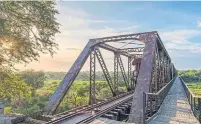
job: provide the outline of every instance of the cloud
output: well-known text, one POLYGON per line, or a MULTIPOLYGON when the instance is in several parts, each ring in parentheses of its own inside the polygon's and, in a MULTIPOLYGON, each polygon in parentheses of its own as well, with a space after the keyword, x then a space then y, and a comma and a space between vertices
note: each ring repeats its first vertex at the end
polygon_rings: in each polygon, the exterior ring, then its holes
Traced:
POLYGON ((197 21, 197 26, 201 28, 201 21, 197 21))
POLYGON ((201 35, 201 31, 197 30, 189 30, 186 29, 182 30, 178 30, 166 32, 162 32, 161 34, 161 38, 162 37, 164 41, 176 43, 181 43, 183 44, 188 42, 188 39, 196 36, 201 35))
MULTIPOLYGON (((60 28, 60 34, 56 34, 56 35, 55 39, 59 46, 59 51, 55 54, 53 58, 49 55, 41 55, 39 62, 32 62, 25 67, 23 66, 25 65, 18 65, 17 67, 22 70, 32 68, 37 70, 54 71, 65 71, 69 69, 72 65, 82 50, 85 46, 89 39, 93 38, 123 34, 128 33, 134 33, 140 25, 135 24, 131 23, 130 26, 121 28, 115 28, 106 26, 109 25, 128 25, 128 21, 126 20, 111 20, 113 19, 108 20, 102 19, 89 14, 83 10, 71 8, 58 3, 57 8, 60 13, 56 18, 61 25, 60 28), (97 28, 96 25, 100 25, 97 28)), ((111 55, 103 51, 102 53, 104 58, 106 58, 108 64, 112 65, 113 57, 111 53, 111 55)), ((89 66, 85 66, 83 70, 88 70, 89 66)), ((111 66, 107 66, 109 67, 114 68, 111 66)), ((88 64, 87 62, 86 65, 88 64)))
POLYGON ((65 48, 68 50, 73 50, 71 51, 78 50, 82 50, 78 48, 65 48))
POLYGON ((178 30, 166 32, 161 32, 161 38, 165 45, 167 50, 171 53, 175 55, 181 55, 181 52, 187 52, 196 53, 200 53, 201 51, 201 43, 196 43, 192 41, 192 38, 201 36, 201 31, 197 30, 190 30, 184 29, 186 30, 178 30), (180 52, 180 54, 177 53, 180 52), (174 53, 177 52, 176 54, 174 53))

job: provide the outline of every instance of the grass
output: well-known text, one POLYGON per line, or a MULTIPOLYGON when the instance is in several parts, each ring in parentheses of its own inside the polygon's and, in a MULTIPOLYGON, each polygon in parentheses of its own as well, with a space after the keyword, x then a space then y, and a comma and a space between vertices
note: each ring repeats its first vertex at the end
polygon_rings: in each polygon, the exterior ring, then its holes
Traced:
POLYGON ((193 93, 193 94, 197 96, 201 96, 201 82, 190 82, 186 83, 189 88, 193 93))

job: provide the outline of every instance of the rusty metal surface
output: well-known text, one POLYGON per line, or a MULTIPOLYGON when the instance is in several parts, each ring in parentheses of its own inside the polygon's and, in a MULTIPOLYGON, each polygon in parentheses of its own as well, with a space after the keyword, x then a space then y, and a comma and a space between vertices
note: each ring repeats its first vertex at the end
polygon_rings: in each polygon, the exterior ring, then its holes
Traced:
POLYGON ((95 104, 96 102, 96 98, 95 93, 96 95, 95 82, 95 78, 96 74, 95 76, 96 68, 96 59, 95 52, 94 48, 91 48, 90 57, 90 82, 89 97, 89 104, 92 105, 90 104, 95 104))
POLYGON ((141 82, 138 87, 138 91, 135 92, 147 91, 153 86, 149 84, 154 85, 155 89, 151 89, 156 91, 160 89, 160 85, 162 86, 170 79, 169 76, 165 77, 166 74, 168 74, 168 69, 170 68, 169 63, 171 63, 169 56, 162 43, 156 31, 147 32, 132 34, 123 35, 91 39, 85 47, 73 65, 68 72, 59 86, 55 91, 53 95, 50 97, 48 105, 46 108, 46 114, 54 114, 60 103, 68 91, 79 72, 90 54, 90 81, 89 104, 96 103, 95 88, 95 79, 96 67, 95 54, 97 57, 98 61, 100 64, 111 91, 113 94, 113 96, 117 95, 118 89, 118 76, 119 70, 121 70, 127 89, 130 87, 134 87, 132 89, 133 91, 136 81, 132 80, 134 75, 131 75, 131 59, 135 59, 139 58, 142 59, 142 64, 137 64, 141 66, 136 69, 140 69, 138 77, 137 82, 141 82), (99 52, 99 47, 114 53, 115 57, 114 62, 114 75, 115 79, 112 79, 100 51, 99 52), (141 45, 145 43, 145 47, 139 47, 119 49, 107 44, 107 42, 117 42, 125 40, 136 40, 141 41, 141 45), (120 56, 121 55, 128 57, 128 77, 125 71, 125 67, 123 65, 120 56), (160 79, 156 76, 162 77, 164 78, 160 79), (157 83, 158 81, 163 83, 159 84, 157 83), (142 55, 141 52, 145 52, 142 55), (136 52, 134 54, 131 52, 136 52), (158 50, 158 53, 155 52, 158 50), (119 65, 120 69, 118 69, 119 65), (141 83, 144 82, 144 84, 141 83))
POLYGON ((144 42, 145 38, 147 34, 153 34, 157 35, 157 31, 153 31, 149 32, 145 32, 141 33, 129 34, 124 35, 112 36, 108 37, 98 38, 92 39, 97 41, 97 44, 101 43, 110 42, 116 42, 124 40, 138 40, 142 42, 144 42))
POLYGON ((87 45, 86 45, 84 49, 79 56, 75 62, 66 75, 63 80, 60 84, 58 88, 55 90, 54 94, 50 97, 47 108, 46 109, 46 114, 53 114, 56 110, 63 98, 72 84, 74 80, 84 64, 88 57, 90 52, 90 47, 96 42, 90 41, 89 41, 87 45))
POLYGON ((132 107, 131 112, 129 116, 129 122, 133 122, 137 124, 141 123, 142 122, 143 114, 142 110, 143 108, 143 92, 149 92, 149 88, 152 78, 153 58, 154 60, 156 45, 156 39, 155 34, 147 34, 145 40, 146 38, 144 52, 143 57, 141 61, 141 65, 139 74, 137 79, 137 83, 134 94, 133 99, 132 107))
POLYGON ((114 97, 115 95, 116 97, 116 93, 114 92, 115 90, 114 89, 114 85, 111 77, 106 65, 103 58, 101 53, 99 49, 97 48, 93 49, 95 50, 95 53, 101 67, 107 81, 111 91, 114 97))
POLYGON ((118 76, 119 78, 118 73, 119 75, 118 70, 118 53, 114 53, 114 89, 117 94, 118 90, 119 83, 118 76))
POLYGON ((108 50, 112 52, 119 53, 117 54, 123 55, 128 57, 131 56, 128 52, 124 51, 120 51, 119 49, 107 44, 103 43, 101 44, 99 44, 98 47, 108 50))
MULTIPOLYGON (((144 115, 144 111, 143 107, 145 106, 143 99, 148 103, 152 105, 148 109, 152 110, 151 113, 154 113, 153 106, 158 107, 157 105, 162 101, 154 101, 155 97, 153 98, 143 98, 143 92, 151 93, 155 93, 161 90, 177 74, 176 70, 158 34, 155 30, 151 32, 146 32, 140 33, 115 36, 91 39, 85 47, 58 87, 50 98, 48 105, 46 109, 46 114, 54 114, 60 103, 68 91, 79 72, 89 56, 90 56, 90 74, 89 103, 91 106, 87 105, 65 112, 56 115, 57 120, 47 123, 55 123, 59 122, 66 123, 88 123, 126 101, 132 100, 132 104, 131 111, 129 117, 129 121, 137 124, 142 123, 144 115), (96 56, 99 63, 110 88, 110 89, 114 96, 119 95, 116 97, 114 97, 105 101, 99 102, 96 98, 95 82, 96 68, 96 56), (103 57, 99 48, 107 50, 114 53, 114 75, 112 79, 103 57), (113 46, 107 44, 107 42, 117 42, 126 43, 125 40, 137 40, 141 42, 140 46, 141 44, 146 47, 121 48, 117 48, 113 46), (121 71, 124 82, 128 90, 132 90, 132 92, 135 90, 134 94, 127 92, 126 95, 119 94, 118 89, 119 86, 118 75, 121 71), (121 59, 120 54, 128 58, 128 74, 126 74, 125 68, 121 59), (135 65, 135 70, 132 69, 131 65, 135 65), (130 73, 133 71, 133 75, 130 73), (134 60, 132 63, 132 58, 134 60)), ((178 104, 189 109, 188 105, 181 105, 179 102, 178 104)), ((168 100, 174 99, 167 96, 168 100)), ((164 117, 160 117, 160 119, 164 120, 164 117)), ((168 116, 171 112, 167 113, 168 116)), ((174 119, 172 122, 176 122, 174 119)), ((131 44, 129 42, 127 45, 131 44)), ((167 108, 167 106, 163 108, 167 108)))
POLYGON ((136 48, 128 48, 120 49, 121 52, 143 52, 144 51, 144 47, 138 47, 136 48))
POLYGON ((122 60, 120 56, 118 56, 118 61, 121 72, 124 80, 124 82, 127 88, 128 91, 129 89, 129 82, 124 68, 122 60))

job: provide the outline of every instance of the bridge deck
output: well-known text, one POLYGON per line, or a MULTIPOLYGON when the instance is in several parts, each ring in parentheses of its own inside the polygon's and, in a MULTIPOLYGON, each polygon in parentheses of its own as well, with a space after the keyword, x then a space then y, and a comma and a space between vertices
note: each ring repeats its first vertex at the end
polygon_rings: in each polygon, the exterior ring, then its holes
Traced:
POLYGON ((177 78, 173 84, 164 101, 156 117, 152 119, 149 123, 150 124, 187 124, 199 124, 199 123, 196 119, 193 114, 190 106, 188 102, 188 100, 181 82, 179 78, 177 76, 177 78))

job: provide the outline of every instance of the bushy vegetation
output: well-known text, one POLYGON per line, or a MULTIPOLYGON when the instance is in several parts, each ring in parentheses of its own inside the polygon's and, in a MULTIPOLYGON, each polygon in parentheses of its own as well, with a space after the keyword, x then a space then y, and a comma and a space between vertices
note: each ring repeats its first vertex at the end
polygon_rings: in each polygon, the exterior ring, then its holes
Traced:
MULTIPOLYGON (((11 99, 7 100, 6 104, 5 113, 17 113, 28 114, 35 111, 44 110, 44 108, 48 103, 49 98, 54 92, 62 80, 60 80, 64 78, 65 74, 64 72, 48 72, 29 70, 25 70, 27 71, 20 72, 16 74, 15 75, 27 86, 24 88, 30 88, 25 92, 23 93, 26 95, 21 96, 21 94, 17 94, 20 99, 15 100, 11 99)), ((87 105, 89 101, 89 72, 80 72, 80 73, 76 79, 60 105, 57 112, 60 112, 68 110, 78 106, 87 105)), ((97 76, 96 87, 96 98, 100 100, 102 100, 111 97, 112 95, 108 85, 104 77, 102 72, 98 72, 97 76)), ((119 85, 119 90, 125 92, 126 88, 122 81, 119 85)), ((13 94, 14 98, 16 94, 13 94)), ((122 80, 121 78, 118 80, 122 80)))
MULTIPOLYGON (((0 95, 1 101, 4 101, 6 106, 5 113, 17 113, 28 114, 35 111, 44 110, 45 106, 47 106, 49 98, 54 92, 66 74, 66 72, 48 72, 30 70, 14 73, 3 71, 0 75, 2 79, 0 85, 0 95)), ((73 84, 61 103, 59 107, 57 112, 61 112, 80 106, 88 104, 89 100, 89 72, 80 72, 73 84)), ((181 76, 195 95, 201 95, 201 93, 200 70, 189 70, 185 71, 179 71, 180 76, 181 76)), ((96 80, 96 98, 102 100, 111 97, 112 95, 104 76, 102 72, 97 72, 96 80)), ((125 91, 126 88, 122 81, 122 77, 119 76, 120 85, 119 90, 125 91)), ((113 73, 114 72, 110 72, 112 77, 113 73)))
POLYGON ((180 70, 179 72, 178 70, 180 77, 181 75, 181 77, 186 83, 189 88, 193 93, 194 95, 201 96, 201 70, 180 70))
POLYGON ((199 96, 201 96, 201 82, 189 82, 185 84, 187 84, 187 85, 194 95, 199 96))
POLYGON ((185 82, 201 82, 201 70, 179 70, 178 72, 179 74, 185 82))
POLYGON ((44 106, 42 102, 48 98, 48 97, 37 95, 36 92, 39 88, 42 88, 45 80, 45 73, 41 71, 35 72, 37 71, 32 70, 16 73, 17 70, 15 66, 17 64, 26 64, 32 61, 36 61, 39 59, 40 55, 45 53, 53 56, 58 48, 58 46, 55 42, 55 34, 59 33, 59 25, 60 25, 57 21, 55 16, 59 13, 55 7, 55 1, 1 1, 0 4, 0 54, 0 104, 2 104, 2 100, 6 106, 5 111, 7 113, 11 112, 28 113, 31 111, 39 110, 44 106))

